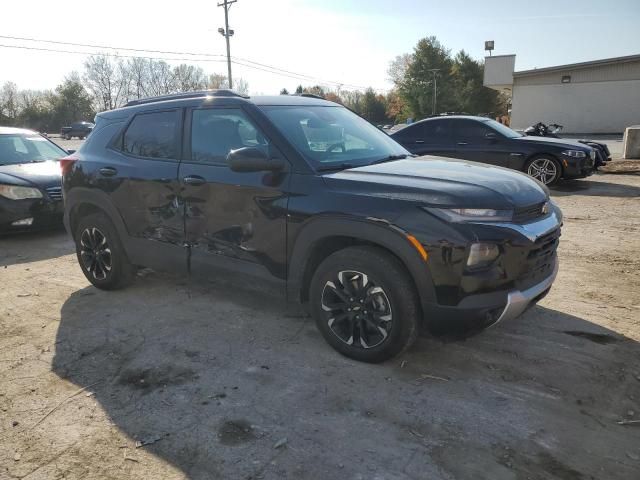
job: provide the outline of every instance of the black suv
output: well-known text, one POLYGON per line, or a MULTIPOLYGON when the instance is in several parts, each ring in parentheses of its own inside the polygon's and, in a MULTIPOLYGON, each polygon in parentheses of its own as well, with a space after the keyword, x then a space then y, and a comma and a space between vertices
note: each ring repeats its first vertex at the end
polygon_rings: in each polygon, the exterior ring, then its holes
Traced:
POLYGON ((525 172, 546 185, 553 185, 562 178, 581 178, 593 174, 594 170, 596 152, 593 148, 580 142, 557 138, 525 136, 494 120, 482 117, 457 115, 429 118, 415 123, 390 134, 395 139, 412 153, 422 155, 438 155, 486 163, 509 168, 525 172))
POLYGON ((62 160, 65 224, 75 241, 79 263, 88 280, 100 289, 115 289, 130 283, 138 266, 214 276, 229 271, 247 274, 262 284, 275 284, 289 300, 307 305, 325 339, 339 352, 359 360, 374 362, 391 358, 410 345, 423 325, 460 319, 484 326, 515 317, 548 292, 557 272, 556 252, 562 216, 542 184, 516 171, 475 163, 437 158, 413 158, 404 148, 374 126, 340 105, 310 96, 243 97, 230 91, 210 91, 139 100, 119 109, 99 114, 92 134, 78 152, 62 160))
POLYGON ((92 131, 95 125, 89 122, 77 122, 67 127, 63 127, 62 126, 60 136, 70 141, 74 136, 82 140, 89 135, 92 131))

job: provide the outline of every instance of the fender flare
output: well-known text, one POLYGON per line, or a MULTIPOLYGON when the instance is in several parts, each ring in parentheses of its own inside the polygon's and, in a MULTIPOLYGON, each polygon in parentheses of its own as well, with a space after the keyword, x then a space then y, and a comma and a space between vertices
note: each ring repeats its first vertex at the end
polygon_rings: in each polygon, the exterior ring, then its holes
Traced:
POLYGON ((436 303, 436 298, 434 285, 428 265, 415 248, 406 237, 407 233, 384 220, 370 219, 358 219, 330 216, 322 216, 310 220, 297 235, 289 259, 289 272, 287 286, 287 297, 294 302, 301 302, 304 276, 311 253, 318 242, 331 237, 349 237, 383 247, 395 255, 405 267, 413 280, 424 312, 432 304, 436 303))
MULTIPOLYGON (((65 200, 64 223, 65 227, 68 233, 73 237, 75 232, 71 229, 72 223, 72 217, 79 206, 89 204, 106 213, 116 228, 121 239, 124 240, 129 236, 123 219, 116 207, 115 207, 106 193, 100 190, 86 188, 84 187, 77 187, 65 193, 64 202, 65 200)), ((125 246, 127 242, 122 241, 125 246)))

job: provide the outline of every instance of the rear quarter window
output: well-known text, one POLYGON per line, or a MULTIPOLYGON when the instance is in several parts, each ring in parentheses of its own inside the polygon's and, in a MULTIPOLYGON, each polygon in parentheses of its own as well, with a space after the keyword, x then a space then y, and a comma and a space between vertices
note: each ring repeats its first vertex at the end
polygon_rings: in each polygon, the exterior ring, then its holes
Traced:
POLYGON ((122 141, 122 151, 127 154, 148 158, 167 159, 178 159, 179 153, 178 147, 179 143, 179 115, 177 110, 136 114, 124 133, 122 141))

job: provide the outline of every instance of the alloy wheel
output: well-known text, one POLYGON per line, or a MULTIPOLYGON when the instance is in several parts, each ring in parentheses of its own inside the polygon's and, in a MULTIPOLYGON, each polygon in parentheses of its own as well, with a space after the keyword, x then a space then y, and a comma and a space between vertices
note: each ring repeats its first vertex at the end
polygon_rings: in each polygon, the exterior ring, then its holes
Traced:
POLYGON ((112 267, 112 260, 111 249, 104 234, 98 229, 94 227, 84 229, 80 237, 80 255, 83 266, 96 280, 104 280, 111 271, 112 267))
POLYGON ((534 178, 547 185, 553 182, 556 178, 558 174, 557 166, 553 160, 546 158, 535 159, 529 166, 527 173, 534 178))
POLYGON ((341 271, 331 280, 327 281, 323 289, 321 302, 328 328, 342 341, 352 347, 368 349, 378 346, 386 340, 392 327, 393 319, 391 304, 385 291, 364 273, 355 271, 341 271))

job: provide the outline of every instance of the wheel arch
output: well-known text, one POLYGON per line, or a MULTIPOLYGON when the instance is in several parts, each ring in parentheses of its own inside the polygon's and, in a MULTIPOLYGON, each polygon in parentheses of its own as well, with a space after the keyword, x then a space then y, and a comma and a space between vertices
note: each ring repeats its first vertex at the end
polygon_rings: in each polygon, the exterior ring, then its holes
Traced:
POLYGON ((556 153, 544 152, 535 152, 527 157, 524 165, 525 171, 524 173, 527 173, 528 167, 530 162, 539 157, 549 157, 555 160, 558 164, 560 168, 560 177, 561 179, 564 175, 565 168, 562 161, 556 153))
POLYGON ((404 231, 385 222, 376 222, 344 218, 323 217, 309 221, 297 236, 289 258, 289 271, 287 285, 287 296, 290 301, 304 303, 308 301, 309 288, 313 274, 322 261, 334 252, 350 246, 363 245, 375 246, 382 249, 397 259, 406 270, 415 285, 423 311, 436 300, 435 291, 428 265, 408 239, 404 231))
POLYGON ((114 225, 124 243, 127 233, 124 222, 118 211, 108 198, 104 192, 82 188, 84 189, 74 189, 65 194, 65 205, 64 222, 68 233, 75 238, 75 231, 79 221, 82 217, 92 213, 100 212, 106 215, 114 225))

